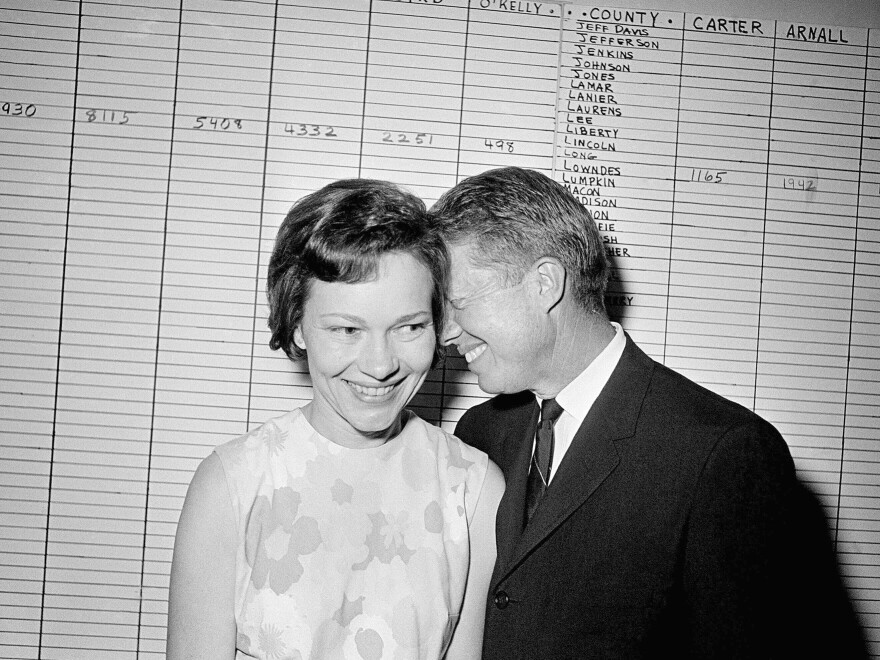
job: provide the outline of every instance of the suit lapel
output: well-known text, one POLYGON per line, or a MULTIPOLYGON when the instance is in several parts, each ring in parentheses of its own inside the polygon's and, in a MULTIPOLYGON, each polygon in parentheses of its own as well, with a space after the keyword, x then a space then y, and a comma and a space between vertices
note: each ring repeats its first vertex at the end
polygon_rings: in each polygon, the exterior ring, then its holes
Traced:
MULTIPOLYGON (((654 363, 627 337, 626 347, 614 372, 574 437, 573 441, 547 491, 529 524, 518 539, 523 513, 525 487, 532 442, 523 441, 526 451, 520 450, 508 483, 508 489, 516 488, 520 527, 502 529, 500 517, 504 499, 499 508, 498 539, 499 555, 492 581, 494 585, 511 573, 531 552, 589 498, 607 477, 614 471, 620 460, 616 442, 635 433, 639 412, 650 381, 654 363)), ((506 514, 503 525, 509 525, 506 514)))
POLYGON ((537 424, 539 409, 536 401, 533 396, 512 413, 506 432, 503 448, 503 456, 512 456, 512 460, 504 471, 507 478, 505 492, 500 502, 496 518, 496 534, 498 550, 496 569, 504 565, 514 549, 524 524, 525 497, 528 471, 532 450, 532 440, 537 424))

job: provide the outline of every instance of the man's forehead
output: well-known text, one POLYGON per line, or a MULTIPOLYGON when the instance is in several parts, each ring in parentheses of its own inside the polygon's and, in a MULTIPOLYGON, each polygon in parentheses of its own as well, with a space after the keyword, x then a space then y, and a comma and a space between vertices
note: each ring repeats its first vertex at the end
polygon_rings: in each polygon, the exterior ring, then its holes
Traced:
POLYGON ((465 240, 448 244, 448 248, 450 256, 454 264, 458 265, 461 262, 471 261, 475 246, 473 242, 465 240))
POLYGON ((491 264, 484 264, 480 257, 481 252, 478 246, 472 242, 456 242, 448 246, 452 270, 461 273, 466 273, 477 270, 487 270, 491 269, 491 264))
POLYGON ((450 266, 450 285, 454 287, 461 287, 477 275, 477 271, 481 270, 475 262, 472 255, 473 250, 470 244, 462 243, 457 243, 449 246, 450 266))
POLYGON ((447 298, 454 303, 482 293, 489 289, 494 288, 504 281, 504 273, 488 264, 481 264, 475 257, 477 253, 466 247, 457 249, 451 246, 450 250, 451 262, 451 270, 447 298))

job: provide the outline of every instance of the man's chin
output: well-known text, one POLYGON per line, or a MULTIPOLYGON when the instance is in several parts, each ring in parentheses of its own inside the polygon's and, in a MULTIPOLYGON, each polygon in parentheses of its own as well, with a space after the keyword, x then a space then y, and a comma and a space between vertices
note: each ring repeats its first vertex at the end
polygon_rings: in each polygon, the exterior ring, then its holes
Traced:
POLYGON ((504 393, 506 389, 498 382, 485 375, 481 375, 477 374, 477 383, 479 388, 485 393, 492 396, 504 393))
POLYGON ((496 374, 494 378, 492 374, 482 373, 484 374, 476 374, 478 387, 485 393, 492 396, 503 394, 517 394, 524 391, 531 390, 530 379, 521 377, 517 378, 504 378, 500 377, 496 374))

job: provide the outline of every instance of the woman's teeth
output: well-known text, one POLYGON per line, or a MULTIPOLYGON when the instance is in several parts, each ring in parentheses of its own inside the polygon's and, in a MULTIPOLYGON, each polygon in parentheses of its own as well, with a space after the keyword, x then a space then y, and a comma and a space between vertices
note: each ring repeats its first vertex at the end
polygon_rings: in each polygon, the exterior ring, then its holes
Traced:
POLYGON ((394 386, 375 387, 366 387, 349 381, 349 385, 358 393, 369 396, 383 396, 391 392, 394 388, 394 386))

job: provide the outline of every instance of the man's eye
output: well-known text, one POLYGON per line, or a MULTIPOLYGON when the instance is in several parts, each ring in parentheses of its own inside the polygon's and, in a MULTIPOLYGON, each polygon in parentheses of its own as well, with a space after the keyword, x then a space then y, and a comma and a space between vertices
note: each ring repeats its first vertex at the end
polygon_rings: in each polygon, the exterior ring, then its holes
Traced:
POLYGON ((359 328, 351 326, 336 326, 330 328, 330 331, 336 334, 347 336, 351 336, 356 334, 359 330, 359 328))

